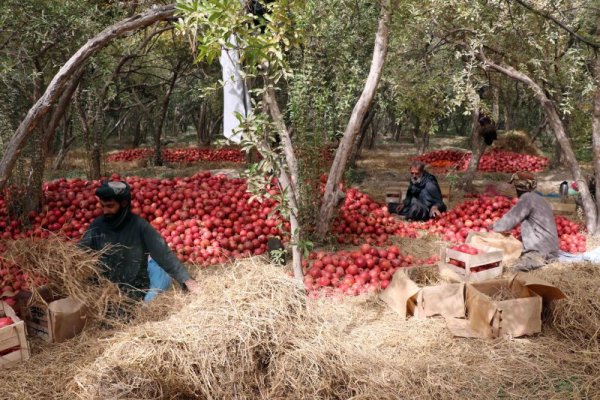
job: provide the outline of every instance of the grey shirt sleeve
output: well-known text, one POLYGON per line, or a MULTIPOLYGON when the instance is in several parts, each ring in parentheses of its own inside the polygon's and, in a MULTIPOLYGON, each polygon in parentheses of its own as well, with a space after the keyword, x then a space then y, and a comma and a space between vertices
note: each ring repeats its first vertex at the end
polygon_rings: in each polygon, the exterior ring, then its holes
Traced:
POLYGON ((502 218, 494 223, 492 227, 493 231, 498 232, 506 232, 511 230, 527 218, 531 211, 531 206, 527 200, 527 198, 521 198, 502 218))
POLYGON ((192 278, 185 267, 171 250, 164 239, 148 222, 143 224, 142 231, 142 237, 145 245, 152 258, 172 277, 180 283, 182 284, 192 278))

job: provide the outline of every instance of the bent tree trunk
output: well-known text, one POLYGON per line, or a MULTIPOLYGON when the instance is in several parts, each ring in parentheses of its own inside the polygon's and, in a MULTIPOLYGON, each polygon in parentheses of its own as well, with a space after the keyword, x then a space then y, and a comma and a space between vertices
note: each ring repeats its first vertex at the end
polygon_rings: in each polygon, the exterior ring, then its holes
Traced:
POLYGON ((471 157, 467 169, 458 184, 458 187, 465 191, 471 192, 474 190, 473 181, 481 158, 485 150, 485 144, 484 139, 480 133, 480 125, 478 120, 479 112, 479 98, 477 98, 471 115, 472 125, 471 140, 472 138, 471 151, 471 157))
POLYGON ((335 155, 327 180, 324 196, 319 215, 319 220, 316 230, 317 235, 322 241, 328 231, 338 197, 339 185, 345 172, 348 159, 360 127, 377 88, 381 75, 387 53, 389 37, 389 25, 391 17, 391 0, 383 0, 381 11, 370 70, 362 93, 354 108, 335 155))
MULTIPOLYGON (((547 117, 550 128, 553 132, 556 139, 559 144, 566 162, 574 179, 577 183, 582 199, 585 216, 586 228, 590 234, 595 234, 597 227, 597 217, 598 213, 590 192, 589 186, 577 161, 570 142, 565 132, 564 127, 554 103, 546 95, 542 88, 527 75, 509 66, 494 62, 487 59, 481 53, 480 56, 486 67, 493 69, 515 80, 526 84, 533 92, 535 97, 540 103, 547 117)), ((593 152, 596 153, 596 147, 593 152)))
POLYGON ((175 5, 158 7, 119 22, 105 29, 79 49, 60 69, 47 87, 45 92, 32 107, 11 138, 7 145, 3 156, 0 162, 0 190, 4 189, 20 153, 25 143, 37 127, 41 120, 50 110, 64 90, 66 84, 76 71, 82 67, 88 59, 116 38, 123 36, 129 32, 141 29, 160 21, 164 21, 172 18, 175 11, 175 5))

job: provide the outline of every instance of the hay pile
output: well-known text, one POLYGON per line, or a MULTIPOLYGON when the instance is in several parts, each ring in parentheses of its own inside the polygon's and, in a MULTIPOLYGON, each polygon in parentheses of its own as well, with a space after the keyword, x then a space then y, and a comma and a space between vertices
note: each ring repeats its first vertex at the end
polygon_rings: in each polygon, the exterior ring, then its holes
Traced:
POLYGON ((374 297, 308 300, 294 281, 284 276, 281 270, 249 260, 223 270, 203 270, 198 278, 206 290, 198 297, 173 293, 163 296, 159 304, 144 307, 138 320, 126 329, 108 336, 82 338, 51 348, 21 365, 4 377, 13 381, 4 398, 36 398, 44 382, 52 388, 46 398, 115 399, 204 398, 289 398, 293 399, 320 398, 392 399, 399 398, 572 398, 591 397, 600 392, 600 359, 597 347, 600 271, 586 266, 547 268, 537 273, 545 279, 557 281, 570 299, 559 302, 540 336, 520 339, 488 341, 452 338, 441 319, 403 321, 374 297), (56 367, 47 366, 54 351, 65 351, 72 342, 77 355, 54 356, 56 367), (149 322, 153 317, 165 320, 149 322), (49 381, 55 367, 54 381, 49 381), (568 319, 560 316, 569 311, 568 319), (87 342, 89 354, 83 351, 87 342), (21 376, 34 376, 36 381, 21 376))
MULTIPOLYGON (((126 299, 120 295, 117 287, 101 275, 100 253, 82 251, 74 242, 68 242, 55 235, 45 239, 33 238, 3 242, 6 249, 3 256, 18 265, 21 270, 32 276, 40 277, 47 282, 46 286, 55 298, 71 297, 83 303, 86 307, 88 316, 97 320, 103 319, 110 307, 114 307, 115 303, 125 305, 126 299)), ((32 292, 33 296, 32 300, 44 301, 34 286, 32 292)))
POLYGON ((542 152, 535 145, 531 143, 531 139, 527 133, 523 131, 509 131, 499 135, 497 140, 493 144, 493 148, 497 150, 513 152, 523 154, 528 154, 538 156, 543 156, 542 152))

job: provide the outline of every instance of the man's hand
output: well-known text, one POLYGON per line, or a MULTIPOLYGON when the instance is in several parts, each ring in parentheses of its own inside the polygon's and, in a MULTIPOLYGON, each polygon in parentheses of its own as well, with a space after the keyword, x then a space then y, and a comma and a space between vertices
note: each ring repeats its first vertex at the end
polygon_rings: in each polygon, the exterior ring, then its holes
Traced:
POLYGON ((192 279, 190 279, 184 282, 184 283, 187 289, 192 293, 197 295, 201 293, 201 289, 199 284, 194 280, 192 279))
POLYGON ((434 205, 431 209, 430 212, 430 217, 432 218, 436 218, 440 216, 441 214, 441 213, 438 208, 438 207, 434 205))

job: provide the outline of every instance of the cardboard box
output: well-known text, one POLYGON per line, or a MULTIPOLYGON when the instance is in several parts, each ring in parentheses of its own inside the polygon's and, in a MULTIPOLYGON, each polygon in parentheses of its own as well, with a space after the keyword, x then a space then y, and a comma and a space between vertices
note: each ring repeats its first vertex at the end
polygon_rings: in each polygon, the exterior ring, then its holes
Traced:
POLYGON ((428 317, 438 315, 457 318, 465 316, 465 303, 464 299, 465 283, 452 283, 422 287, 408 277, 405 271, 401 270, 397 270, 388 286, 380 295, 381 299, 404 318, 413 315, 420 318, 428 317))
POLYGON ((479 271, 474 271, 473 268, 495 263, 500 263, 503 258, 503 252, 495 248, 479 244, 472 243, 470 246, 480 250, 480 254, 473 255, 464 253, 453 249, 449 247, 441 249, 440 256, 439 269, 441 274, 453 281, 481 281, 501 276, 503 268, 500 264, 496 267, 492 267, 479 271), (449 263, 450 258, 464 263, 465 267, 463 268, 449 263))
POLYGON ((25 332, 25 324, 16 314, 12 308, 5 301, 0 301, 0 317, 10 317, 14 322, 12 325, 0 328, 0 369, 4 368, 8 368, 22 361, 29 359, 30 355, 30 351, 25 332))
POLYGON ((75 336, 81 332, 85 326, 86 320, 84 305, 80 302, 70 297, 64 298, 57 298, 46 288, 40 288, 39 292, 42 299, 32 300, 32 293, 22 292, 19 296, 19 301, 21 305, 21 313, 26 323, 28 335, 33 336, 37 336, 48 342, 53 342, 60 343, 75 336))
POLYGON ((456 336, 486 338, 495 338, 507 335, 515 337, 530 335, 540 332, 542 324, 541 317, 543 307, 552 301, 566 297, 559 289, 549 283, 524 273, 519 273, 510 278, 490 280, 484 282, 468 283, 466 289, 466 299, 467 319, 447 318, 449 330, 456 336), (510 293, 514 298, 504 300, 500 299, 494 301, 494 296, 501 292, 510 293))

